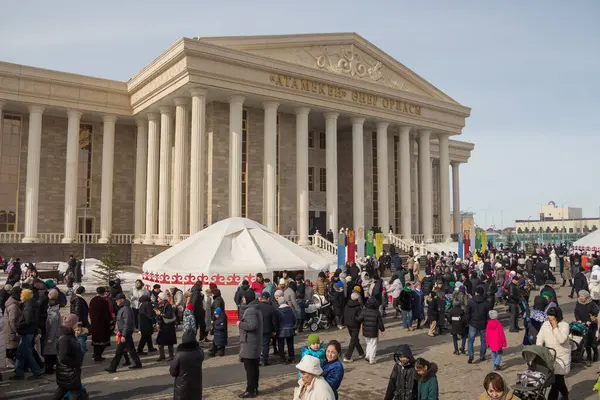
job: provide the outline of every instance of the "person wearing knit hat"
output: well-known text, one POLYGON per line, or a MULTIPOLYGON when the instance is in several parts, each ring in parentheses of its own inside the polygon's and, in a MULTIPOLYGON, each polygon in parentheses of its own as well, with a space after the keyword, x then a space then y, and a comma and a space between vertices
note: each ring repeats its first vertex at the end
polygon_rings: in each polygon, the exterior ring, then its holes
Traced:
POLYGON ((507 347, 507 342, 503 327, 498 318, 498 312, 492 309, 488 313, 488 319, 485 331, 485 342, 492 352, 492 369, 495 371, 501 369, 501 362, 503 353, 503 349, 507 347))
POLYGON ((212 326, 212 330, 213 338, 212 347, 209 353, 213 357, 218 354, 220 357, 224 356, 225 348, 228 343, 228 332, 227 315, 220 307, 216 307, 213 313, 214 319, 212 326))
POLYGON ((55 283, 53 279, 49 279, 44 282, 44 283, 47 289, 52 289, 55 285, 55 283))
POLYGON ((62 326, 67 329, 74 329, 75 325, 79 322, 79 319, 76 314, 68 314, 62 318, 62 326))
POLYGON ((81 384, 81 373, 84 356, 82 348, 77 339, 75 329, 77 329, 79 320, 76 314, 68 314, 62 318, 62 334, 57 343, 57 354, 72 362, 67 363, 61 362, 57 363, 56 372, 56 380, 58 388, 54 391, 54 398, 61 398, 65 397, 75 399, 88 398, 85 387, 81 384))
POLYGON ((36 361, 33 354, 34 350, 31 345, 37 329, 38 320, 37 316, 38 310, 38 306, 37 301, 33 300, 33 292, 29 289, 23 289, 20 294, 20 298, 22 305, 22 309, 20 318, 18 322, 18 333, 21 339, 17 349, 17 359, 15 365, 15 379, 23 379, 25 371, 25 364, 28 364, 35 377, 41 376, 44 372, 36 361))
POLYGON ((316 358, 320 361, 320 366, 323 366, 327 360, 326 359, 326 348, 321 342, 319 335, 314 333, 307 336, 307 346, 301 346, 301 360, 306 356, 311 356, 316 358))

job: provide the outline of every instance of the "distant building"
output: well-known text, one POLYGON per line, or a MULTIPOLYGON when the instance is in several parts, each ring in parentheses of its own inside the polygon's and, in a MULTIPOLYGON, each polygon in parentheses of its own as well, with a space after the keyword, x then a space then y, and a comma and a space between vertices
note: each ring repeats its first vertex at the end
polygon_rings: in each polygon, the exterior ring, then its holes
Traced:
MULTIPOLYGON (((461 212, 461 216, 462 216, 461 220, 462 232, 466 231, 464 230, 471 231, 471 229, 475 227, 474 214, 473 212, 461 212)), ((452 229, 452 234, 456 234, 458 232, 455 232, 453 223, 452 225, 451 223, 452 229)), ((451 211, 450 220, 451 221, 452 221, 454 217, 452 212, 451 211)))
POLYGON ((555 202, 551 201, 546 205, 542 205, 540 208, 540 220, 553 220, 572 219, 582 219, 582 208, 568 207, 563 208, 556 206, 555 202))
POLYGON ((517 220, 515 223, 516 234, 527 233, 540 233, 544 234, 557 233, 586 234, 596 230, 600 225, 600 218, 582 218, 582 208, 570 207, 557 207, 555 201, 551 201, 546 205, 540 205, 540 218, 536 220, 529 219, 527 220, 517 220))

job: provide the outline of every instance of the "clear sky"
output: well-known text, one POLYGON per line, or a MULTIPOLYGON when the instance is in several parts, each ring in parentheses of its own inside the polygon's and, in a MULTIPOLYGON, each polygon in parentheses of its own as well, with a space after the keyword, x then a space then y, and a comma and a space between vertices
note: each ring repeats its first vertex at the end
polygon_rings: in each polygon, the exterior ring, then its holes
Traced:
POLYGON ((25 2, 7 2, 0 8, 0 60, 126 81, 180 37, 337 32, 355 31, 404 64, 461 103, 472 108, 472 114, 460 139, 474 142, 476 146, 470 162, 461 169, 461 209, 475 212, 479 224, 483 226, 486 208, 488 225, 499 224, 502 209, 504 227, 538 214, 539 203, 553 201, 583 208, 584 216, 598 216, 600 204, 599 174, 600 170, 600 0, 517 0, 387 1, 328 0, 280 1, 271 0, 245 1, 234 0, 208 1, 105 0, 101 2, 29 0, 25 2))

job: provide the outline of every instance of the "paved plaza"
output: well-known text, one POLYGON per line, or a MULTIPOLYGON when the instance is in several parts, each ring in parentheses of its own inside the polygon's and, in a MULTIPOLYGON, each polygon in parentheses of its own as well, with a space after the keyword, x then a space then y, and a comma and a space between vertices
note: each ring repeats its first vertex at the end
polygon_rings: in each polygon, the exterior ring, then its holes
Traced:
MULTIPOLYGON (((425 329, 408 333, 401 326, 401 322, 388 316, 385 321, 386 325, 385 336, 380 337, 377 365, 370 365, 362 360, 345 365, 345 376, 340 389, 340 398, 382 399, 386 389, 388 380, 393 364, 393 350, 400 343, 409 343, 416 357, 420 356, 437 363, 439 367, 440 400, 474 399, 481 391, 484 375, 492 369, 488 351, 488 361, 482 364, 467 364, 467 355, 453 356, 452 340, 449 334, 434 338, 427 337, 425 329)), ((169 377, 168 364, 156 362, 157 354, 142 357, 144 369, 132 371, 126 368, 119 369, 116 374, 108 374, 104 370, 108 365, 109 359, 101 363, 94 363, 88 353, 84 364, 83 379, 91 398, 99 400, 126 399, 172 399, 173 378, 169 377)), ((204 399, 232 399, 245 390, 245 371, 237 356, 239 350, 237 329, 234 324, 230 329, 230 344, 224 357, 205 359, 203 371, 204 399)), ((260 368, 260 397, 275 400, 292 399, 297 377, 294 365, 274 365, 260 368)), ((54 377, 35 381, 9 382, 5 379, 13 373, 4 371, 4 381, 0 383, 0 398, 15 400, 35 399, 40 400, 50 399, 50 393, 55 387, 54 377)), ((573 399, 594 399, 598 396, 591 391, 598 374, 598 363, 589 368, 574 364, 567 381, 573 399)), ((517 373, 525 369, 520 353, 522 333, 509 333, 506 328, 508 347, 503 360, 504 374, 512 383, 517 373)), ((345 330, 332 329, 319 332, 322 340, 326 342, 331 339, 339 339, 345 348, 349 338, 345 330)), ((564 311, 567 321, 571 321, 574 301, 567 297, 568 290, 563 288, 558 290, 560 304, 564 311)), ((295 338, 297 348, 306 341, 306 333, 295 338)), ((508 322, 504 307, 499 307, 504 325, 508 322)), ((107 358, 112 356, 116 347, 114 343, 105 354, 107 358)))

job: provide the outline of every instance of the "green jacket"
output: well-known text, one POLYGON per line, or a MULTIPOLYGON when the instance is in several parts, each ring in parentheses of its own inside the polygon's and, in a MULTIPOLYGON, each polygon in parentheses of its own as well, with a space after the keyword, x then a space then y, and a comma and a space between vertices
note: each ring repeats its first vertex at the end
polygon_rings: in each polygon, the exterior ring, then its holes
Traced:
POLYGON ((431 363, 431 366, 427 372, 427 374, 422 376, 418 383, 418 400, 439 400, 438 387, 438 383, 436 375, 438 368, 435 363, 431 363))

